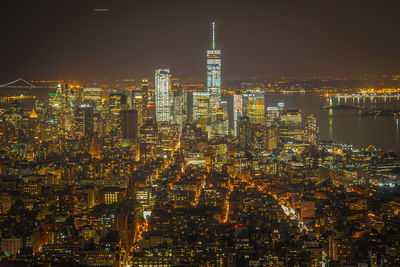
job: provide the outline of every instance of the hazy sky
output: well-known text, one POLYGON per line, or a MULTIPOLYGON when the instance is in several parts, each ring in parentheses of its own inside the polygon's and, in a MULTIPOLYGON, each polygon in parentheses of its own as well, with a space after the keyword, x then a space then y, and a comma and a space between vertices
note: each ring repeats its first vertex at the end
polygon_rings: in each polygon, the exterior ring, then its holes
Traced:
POLYGON ((93 78, 152 77, 156 67, 170 67, 172 74, 178 77, 192 77, 199 80, 205 80, 205 52, 211 40, 210 23, 216 21, 217 46, 222 49, 223 63, 223 77, 244 79, 258 75, 265 77, 272 75, 290 75, 327 73, 400 72, 400 21, 399 17, 400 1, 312 0, 287 1, 283 0, 244 1, 168 0, 161 1, 79 0, 29 0, 25 1, 11 0, 0 7, 1 57, 0 81, 9 81, 21 76, 27 79, 79 78, 93 78), (95 8, 108 8, 109 12, 94 12, 95 8))

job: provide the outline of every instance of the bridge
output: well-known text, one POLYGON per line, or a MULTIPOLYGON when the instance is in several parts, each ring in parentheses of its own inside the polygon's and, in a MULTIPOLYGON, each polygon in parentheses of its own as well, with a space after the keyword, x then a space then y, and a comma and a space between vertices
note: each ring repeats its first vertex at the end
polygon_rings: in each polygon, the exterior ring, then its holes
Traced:
POLYGON ((20 77, 21 78, 19 78, 15 80, 4 84, 0 84, 0 88, 34 88, 38 87, 32 84, 20 77), (23 83, 22 84, 22 85, 19 84, 23 83))

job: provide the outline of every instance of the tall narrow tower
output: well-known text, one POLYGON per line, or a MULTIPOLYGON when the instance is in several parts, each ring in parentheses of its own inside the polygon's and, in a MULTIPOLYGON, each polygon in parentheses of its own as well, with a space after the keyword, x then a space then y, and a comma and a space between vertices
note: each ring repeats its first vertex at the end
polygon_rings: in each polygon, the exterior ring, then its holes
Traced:
POLYGON ((167 123, 171 122, 172 118, 172 100, 170 86, 171 86, 170 81, 170 77, 171 77, 169 69, 157 69, 155 72, 155 89, 156 111, 156 119, 158 123, 167 123))
POLYGON ((216 118, 216 114, 221 100, 221 50, 217 49, 215 39, 215 21, 212 24, 212 38, 211 49, 207 50, 207 87, 209 95, 209 114, 211 123, 215 122, 216 118))

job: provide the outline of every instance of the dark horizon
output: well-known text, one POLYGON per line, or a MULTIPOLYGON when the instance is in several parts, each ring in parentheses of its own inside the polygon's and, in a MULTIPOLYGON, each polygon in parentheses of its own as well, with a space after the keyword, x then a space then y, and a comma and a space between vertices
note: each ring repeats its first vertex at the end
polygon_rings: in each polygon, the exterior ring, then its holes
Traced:
POLYGON ((186 1, 154 1, 150 3, 123 1, 89 1, 14 1, 1 9, 3 41, 1 45, 2 56, 0 81, 8 82, 20 76, 28 80, 41 79, 84 79, 153 77, 155 68, 170 67, 173 77, 192 78, 197 81, 205 80, 205 53, 211 42, 211 22, 216 21, 216 44, 222 51, 222 79, 246 79, 257 76, 263 78, 284 75, 295 76, 319 74, 400 73, 400 39, 396 33, 399 24, 396 13, 400 5, 397 1, 323 1, 251 1, 247 4, 237 1, 203 1, 199 3, 190 3, 186 1), (107 9, 98 11, 94 9, 107 9))

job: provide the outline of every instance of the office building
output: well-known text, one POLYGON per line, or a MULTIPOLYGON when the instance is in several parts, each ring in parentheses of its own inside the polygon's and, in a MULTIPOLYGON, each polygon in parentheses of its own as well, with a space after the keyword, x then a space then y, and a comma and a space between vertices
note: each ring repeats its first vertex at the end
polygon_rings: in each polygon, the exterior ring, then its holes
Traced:
POLYGON ((158 128, 156 123, 152 121, 146 121, 140 128, 140 155, 141 159, 147 160, 148 159, 155 158, 156 154, 156 148, 158 144, 158 128))
POLYGON ((193 95, 193 115, 192 117, 197 126, 205 130, 207 125, 208 125, 209 113, 209 92, 194 92, 193 95))
POLYGON ((207 88, 209 95, 209 109, 210 119, 211 123, 215 121, 216 117, 217 110, 218 110, 221 99, 221 50, 216 48, 215 35, 215 21, 212 24, 212 38, 211 49, 207 50, 207 88))
POLYGON ((319 129, 317 125, 316 118, 313 114, 311 114, 307 116, 307 121, 306 123, 304 135, 305 135, 305 141, 311 144, 316 144, 318 140, 319 129))
POLYGON ((249 118, 251 123, 256 124, 264 125, 265 123, 265 111, 264 96, 264 92, 257 91, 252 93, 252 96, 251 101, 248 102, 247 111, 247 115, 249 118))
POLYGON ((82 93, 81 102, 91 104, 91 105, 94 109, 95 113, 99 113, 101 111, 102 107, 102 101, 103 103, 102 97, 103 91, 101 87, 91 86, 93 87, 84 87, 82 91, 82 93))
POLYGON ((143 103, 143 108, 145 111, 146 106, 150 99, 149 88, 149 82, 147 78, 143 78, 142 80, 141 89, 142 94, 143 98, 142 97, 143 103))
POLYGON ((157 69, 155 72, 155 91, 156 117, 157 123, 170 123, 173 118, 172 111, 172 107, 173 101, 171 89, 171 83, 170 81, 171 77, 169 69, 157 69))
POLYGON ((301 141, 303 136, 302 123, 301 125, 302 120, 301 111, 299 110, 284 110, 283 114, 280 116, 279 127, 279 133, 280 139, 286 142, 287 141, 301 141))
POLYGON ((93 113, 94 108, 89 104, 80 104, 75 113, 75 133, 77 137, 89 136, 93 134, 94 130, 94 119, 93 121, 94 115, 94 111, 93 113))
POLYGON ((127 139, 136 141, 137 139, 138 141, 139 132, 139 128, 138 111, 133 109, 124 109, 126 110, 121 110, 121 125, 122 135, 123 139, 127 139))
POLYGON ((239 119, 242 115, 242 95, 239 93, 235 93, 233 96, 233 132, 235 136, 238 136, 237 128, 239 119))

